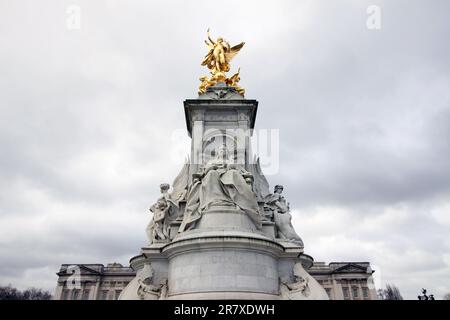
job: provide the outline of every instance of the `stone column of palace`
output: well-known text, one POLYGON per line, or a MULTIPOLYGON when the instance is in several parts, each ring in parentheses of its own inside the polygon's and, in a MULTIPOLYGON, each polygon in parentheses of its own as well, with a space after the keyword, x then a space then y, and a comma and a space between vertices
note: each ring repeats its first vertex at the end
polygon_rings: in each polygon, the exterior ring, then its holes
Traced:
POLYGON ((57 282, 57 284, 53 298, 53 300, 61 300, 62 298, 62 294, 64 286, 64 282, 57 282))

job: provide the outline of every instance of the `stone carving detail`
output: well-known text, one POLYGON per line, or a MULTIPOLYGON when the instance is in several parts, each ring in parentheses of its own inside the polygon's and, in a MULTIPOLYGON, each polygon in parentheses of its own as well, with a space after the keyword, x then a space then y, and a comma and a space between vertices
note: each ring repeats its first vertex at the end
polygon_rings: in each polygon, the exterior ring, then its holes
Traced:
POLYGON ((238 119, 241 121, 248 121, 249 119, 249 115, 247 113, 243 112, 239 112, 238 115, 238 119))
POLYGON ((145 264, 143 269, 138 274, 138 286, 137 293, 138 297, 142 300, 152 300, 165 299, 167 295, 167 280, 162 284, 153 284, 153 275, 154 271, 150 264, 145 264))
POLYGON ((173 188, 172 192, 170 196, 171 199, 175 199, 175 203, 178 205, 180 201, 184 201, 185 200, 188 188, 189 180, 189 168, 190 170, 189 158, 188 158, 185 163, 182 169, 178 175, 173 182, 173 188))
POLYGON ((311 294, 311 290, 309 284, 309 277, 305 276, 306 272, 304 272, 300 262, 294 265, 294 282, 290 283, 280 278, 280 293, 283 298, 289 300, 303 300, 308 298, 311 294))
POLYGON ((249 169, 254 178, 253 187, 255 193, 256 193, 258 201, 264 201, 265 198, 270 195, 269 186, 269 184, 267 180, 262 171, 260 164, 260 159, 255 156, 252 164, 249 165, 249 169))
POLYGON ((200 168, 200 172, 193 175, 194 178, 193 183, 187 195, 187 202, 183 220, 180 227, 179 232, 183 232, 195 228, 195 224, 201 217, 203 212, 214 206, 231 206, 243 210, 252 220, 258 229, 261 229, 261 220, 257 200, 251 186, 253 182, 252 175, 241 166, 235 164, 229 153, 228 148, 224 145, 217 148, 215 153, 215 157, 208 161, 205 166, 200 168))
POLYGON ((199 121, 203 120, 204 115, 203 112, 199 111, 193 111, 191 115, 192 120, 195 121, 199 121))
MULTIPOLYGON (((174 193, 169 194, 170 185, 166 183, 160 184, 160 189, 162 196, 148 209, 154 214, 146 229, 147 236, 149 240, 149 244, 153 244, 157 241, 168 241, 171 239, 170 232, 170 222, 175 220, 179 213, 179 202, 185 197, 186 191, 182 187, 184 183, 183 177, 178 176, 175 182, 177 183, 174 187, 174 193)), ((181 173, 184 174, 187 169, 186 164, 181 173)))
POLYGON ((292 217, 290 213, 289 203, 286 202, 286 200, 282 194, 284 187, 280 185, 276 185, 274 189, 274 194, 269 195, 265 199, 265 203, 264 207, 266 216, 273 219, 275 223, 278 238, 298 243, 299 245, 303 246, 303 242, 296 232, 293 226, 291 221, 292 217))
POLYGON ((199 97, 199 99, 226 100, 234 100, 232 99, 242 100, 243 96, 236 90, 236 88, 229 86, 226 83, 220 82, 214 84, 214 86, 209 86, 199 97))
POLYGON ((361 269, 354 267, 350 267, 352 266, 348 267, 340 271, 351 272, 356 272, 361 271, 361 269))

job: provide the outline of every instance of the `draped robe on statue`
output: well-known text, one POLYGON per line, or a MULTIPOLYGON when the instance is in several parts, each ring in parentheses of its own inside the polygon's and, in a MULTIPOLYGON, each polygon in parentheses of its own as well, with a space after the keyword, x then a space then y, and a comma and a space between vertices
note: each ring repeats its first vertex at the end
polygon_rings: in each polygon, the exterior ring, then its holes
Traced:
POLYGON ((244 211, 252 220, 257 228, 261 230, 261 224, 258 204, 254 193, 251 187, 246 181, 243 175, 250 174, 245 170, 227 162, 218 159, 214 159, 207 164, 203 171, 203 178, 193 184, 188 194, 186 208, 183 221, 178 232, 189 230, 195 227, 195 223, 200 219, 203 212, 208 210, 212 206, 234 206, 244 211))

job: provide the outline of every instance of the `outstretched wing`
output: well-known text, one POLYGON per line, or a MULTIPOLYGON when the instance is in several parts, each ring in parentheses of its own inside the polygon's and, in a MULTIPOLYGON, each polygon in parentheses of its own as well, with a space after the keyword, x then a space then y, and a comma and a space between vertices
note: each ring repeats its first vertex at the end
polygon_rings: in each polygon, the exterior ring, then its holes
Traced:
POLYGON ((208 55, 205 55, 204 59, 201 64, 203 66, 208 66, 209 69, 214 59, 213 51, 214 49, 209 46, 209 50, 207 54, 208 55))
POLYGON ((227 50, 225 53, 226 58, 227 62, 231 61, 236 54, 241 50, 245 43, 246 42, 243 42, 230 48, 230 50, 227 50))

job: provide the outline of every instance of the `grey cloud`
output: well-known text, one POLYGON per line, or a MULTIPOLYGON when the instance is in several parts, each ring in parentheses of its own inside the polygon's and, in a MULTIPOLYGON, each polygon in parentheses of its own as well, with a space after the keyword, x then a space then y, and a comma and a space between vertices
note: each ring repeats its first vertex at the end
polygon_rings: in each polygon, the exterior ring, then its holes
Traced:
POLYGON ((373 32, 366 29, 366 9, 373 1, 287 1, 283 2, 229 1, 220 11, 212 1, 198 1, 195 6, 189 1, 149 2, 78 1, 82 11, 82 29, 70 31, 65 28, 66 7, 73 2, 46 0, 37 5, 28 0, 1 3, 0 56, 0 230, 0 283, 9 282, 25 287, 30 283, 51 289, 59 263, 126 262, 144 244, 148 205, 158 196, 158 183, 172 181, 181 166, 172 164, 167 153, 172 132, 185 127, 182 100, 196 96, 198 77, 207 72, 198 64, 204 53, 203 40, 206 28, 210 27, 214 35, 223 35, 232 42, 246 41, 245 51, 234 60, 233 67, 241 66, 242 84, 247 90, 247 97, 260 100, 256 128, 280 128, 280 172, 268 177, 271 184, 284 183, 286 196, 296 211, 297 227, 303 235, 310 254, 322 260, 367 259, 380 266, 384 280, 396 282, 408 297, 414 298, 422 284, 404 275, 417 274, 439 292, 450 291, 441 281, 448 278, 448 225, 441 223, 429 212, 443 210, 449 201, 450 113, 449 45, 447 40, 449 3, 445 1, 376 1, 382 10, 382 30, 373 32), (402 262, 432 256, 429 265, 402 262), (346 214, 329 217, 337 210, 345 210, 346 214), (343 241, 337 244, 330 236, 343 241))

